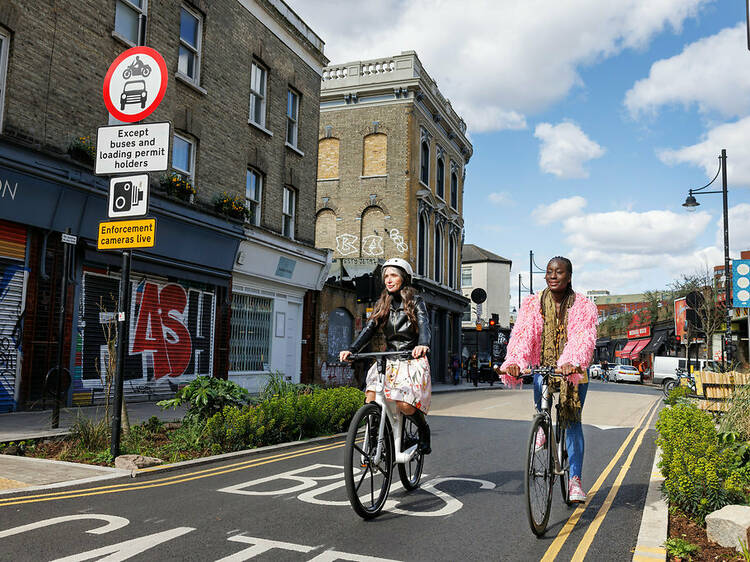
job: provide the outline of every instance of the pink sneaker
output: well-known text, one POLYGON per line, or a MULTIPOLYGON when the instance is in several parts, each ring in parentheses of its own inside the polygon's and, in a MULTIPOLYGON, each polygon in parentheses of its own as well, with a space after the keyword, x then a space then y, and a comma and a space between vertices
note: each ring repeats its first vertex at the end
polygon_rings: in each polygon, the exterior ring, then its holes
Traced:
POLYGON ((546 443, 546 434, 542 428, 540 427, 538 430, 535 441, 535 450, 538 451, 542 449, 546 443))
POLYGON ((574 476, 569 479, 569 501, 577 503, 585 503, 586 499, 586 493, 583 491, 581 482, 580 477, 574 476))

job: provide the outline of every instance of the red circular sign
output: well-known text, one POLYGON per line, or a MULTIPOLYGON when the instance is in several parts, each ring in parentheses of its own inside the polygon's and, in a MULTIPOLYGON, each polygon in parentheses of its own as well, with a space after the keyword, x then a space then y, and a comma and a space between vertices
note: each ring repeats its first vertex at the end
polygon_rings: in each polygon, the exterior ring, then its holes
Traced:
POLYGON ((153 48, 140 46, 128 49, 119 55, 110 66, 104 79, 103 94, 105 104, 110 114, 119 121, 128 122, 137 122, 151 114, 158 106, 165 94, 168 80, 166 64, 162 56, 153 48))

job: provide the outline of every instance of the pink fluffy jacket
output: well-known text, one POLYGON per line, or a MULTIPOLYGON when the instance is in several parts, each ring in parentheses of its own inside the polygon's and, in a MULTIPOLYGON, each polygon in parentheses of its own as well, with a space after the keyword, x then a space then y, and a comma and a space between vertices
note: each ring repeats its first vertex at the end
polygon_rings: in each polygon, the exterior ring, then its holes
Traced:
MULTIPOLYGON (((522 369, 539 365, 541 350, 541 336, 543 325, 543 319, 540 309, 540 296, 536 293, 524 299, 507 348, 507 354, 501 370, 505 370, 508 365, 515 364, 522 369)), ((590 364, 596 344, 596 330, 598 314, 596 305, 582 294, 576 293, 576 299, 568 314, 567 343, 557 363, 558 367, 568 363, 585 368, 590 364)), ((570 375, 569 380, 575 384, 583 377, 570 375)), ((516 381, 512 379, 504 382, 508 384, 516 381)))

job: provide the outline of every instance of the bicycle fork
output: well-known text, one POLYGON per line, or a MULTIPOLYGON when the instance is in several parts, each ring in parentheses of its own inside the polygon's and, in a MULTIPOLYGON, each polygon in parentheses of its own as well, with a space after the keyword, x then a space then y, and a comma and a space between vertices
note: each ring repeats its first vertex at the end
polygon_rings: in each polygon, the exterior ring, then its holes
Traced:
POLYGON ((560 461, 562 457, 562 443, 558 443, 554 426, 552 422, 551 409, 551 395, 548 384, 542 384, 541 412, 545 417, 548 427, 548 431, 554 464, 552 472, 556 475, 564 475, 564 469, 560 461))

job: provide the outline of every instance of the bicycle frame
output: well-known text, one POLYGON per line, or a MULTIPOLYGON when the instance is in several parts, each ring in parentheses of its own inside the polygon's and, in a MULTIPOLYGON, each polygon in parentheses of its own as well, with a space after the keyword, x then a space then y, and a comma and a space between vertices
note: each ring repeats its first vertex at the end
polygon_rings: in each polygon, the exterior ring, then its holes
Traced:
MULTIPOLYGON (((541 374, 543 378, 542 387, 541 409, 539 413, 547 418, 548 426, 553 429, 551 410, 552 412, 553 395, 554 393, 550 390, 549 379, 553 374, 543 372, 539 373, 532 370, 536 374, 541 374)), ((551 441, 551 447, 554 463, 553 474, 560 476, 564 475, 564 469, 561 464, 560 459, 562 456, 562 443, 557 443, 557 439, 554 430, 549 432, 551 441)))

